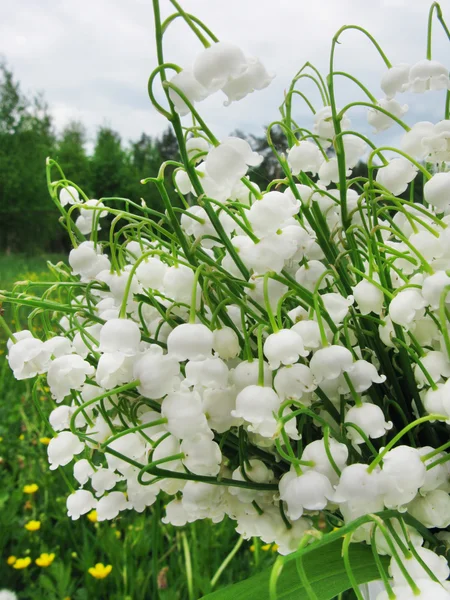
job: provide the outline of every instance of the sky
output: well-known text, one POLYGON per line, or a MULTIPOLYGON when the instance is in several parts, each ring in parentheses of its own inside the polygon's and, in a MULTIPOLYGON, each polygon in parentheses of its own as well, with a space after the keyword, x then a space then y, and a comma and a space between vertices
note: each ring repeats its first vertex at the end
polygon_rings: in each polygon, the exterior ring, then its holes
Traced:
MULTIPOLYGON (((2 18, 0 22, 0 54, 7 62, 26 93, 43 91, 59 131, 69 120, 80 120, 86 125, 89 139, 93 140, 98 126, 107 125, 117 130, 125 141, 138 138, 142 132, 158 136, 166 127, 168 122, 152 107, 147 94, 147 79, 157 64, 154 37, 154 24, 151 0, 0 0, 2 18)), ((262 136, 266 124, 278 118, 278 108, 293 75, 309 59, 326 75, 332 36, 343 24, 356 24, 367 28, 375 37, 393 64, 400 62, 412 63, 425 57, 427 17, 430 0, 180 0, 183 8, 201 18, 219 39, 237 44, 248 54, 259 57, 269 71, 277 74, 269 87, 227 107, 223 106, 224 96, 220 91, 197 106, 204 119, 220 139, 237 129, 262 136)), ((378 98, 382 96, 378 81, 385 69, 384 64, 365 36, 355 31, 345 31, 336 52, 336 68, 357 76, 378 98)), ((183 22, 179 18, 169 29, 164 39, 166 61, 189 67, 202 46, 183 22)), ((411 107, 405 119, 410 124, 418 120, 440 121, 443 113, 444 97, 443 92, 420 95, 405 94, 397 98, 411 107)), ((433 32, 433 58, 448 64, 448 43, 439 23, 435 20, 433 32)), ((364 98, 351 82, 340 80, 336 90, 339 105, 364 98)), ((298 100, 292 113, 300 124, 308 127, 313 120, 310 111, 298 100)), ((363 109, 354 109, 350 114, 353 123, 364 133, 370 132, 363 109)), ((305 80, 301 88, 319 108, 320 100, 312 82, 305 80)), ((160 0, 162 15, 166 16, 173 12, 169 0, 160 0)), ((378 142, 392 141, 399 132, 381 133, 378 142)), ((441 0, 444 15, 450 23, 450 0, 441 0)))

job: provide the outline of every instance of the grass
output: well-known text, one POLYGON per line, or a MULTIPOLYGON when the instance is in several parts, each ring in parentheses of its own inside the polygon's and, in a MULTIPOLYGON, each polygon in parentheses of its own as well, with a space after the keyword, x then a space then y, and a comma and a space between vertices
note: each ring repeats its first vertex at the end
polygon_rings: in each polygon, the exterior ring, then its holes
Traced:
MULTIPOLYGON (((32 382, 15 382, 5 358, 5 339, 0 338, 0 520, 0 587, 14 590, 22 600, 196 600, 211 590, 211 581, 239 539, 230 520, 214 525, 207 521, 196 522, 184 528, 163 525, 160 520, 166 498, 162 498, 152 507, 141 514, 126 512, 112 522, 94 523, 85 516, 74 522, 66 516, 65 502, 68 492, 67 481, 75 485, 71 466, 49 472, 46 454, 46 423, 41 421, 31 395, 32 382), (87 570, 99 562, 112 566, 112 572, 104 579, 94 579, 87 570), (7 562, 10 556, 32 559, 25 569, 16 569, 7 562), (49 567, 39 566, 34 561, 43 553, 55 553, 55 559, 49 567), (41 523, 38 531, 28 531, 25 526, 32 519, 41 523), (25 494, 23 487, 33 483, 37 484, 38 490, 32 494, 25 494)), ((62 258, 56 255, 35 257, 0 255, 0 289, 11 289, 15 280, 49 280, 45 261, 57 262, 62 258)), ((241 580, 273 562, 274 552, 250 552, 250 543, 244 542, 234 557, 221 574, 214 589, 241 580)), ((46 387, 42 387, 37 396, 38 407, 46 415, 52 410, 53 403, 46 387)), ((8 323, 15 329, 11 312, 5 306, 8 323)), ((257 540, 252 540, 259 551, 261 547, 257 540)))

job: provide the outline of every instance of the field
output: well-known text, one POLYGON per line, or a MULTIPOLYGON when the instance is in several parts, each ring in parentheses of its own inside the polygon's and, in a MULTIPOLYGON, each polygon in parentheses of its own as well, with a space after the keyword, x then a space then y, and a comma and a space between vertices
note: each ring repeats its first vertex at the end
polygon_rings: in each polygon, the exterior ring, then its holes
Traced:
MULTIPOLYGON (((29 381, 23 383, 14 381, 5 358, 5 336, 0 332, 0 500, 0 587, 15 591, 21 600, 149 600, 196 600, 213 589, 239 581, 273 562, 275 555, 273 548, 262 546, 258 540, 241 542, 229 520, 215 526, 204 520, 185 528, 176 528, 162 524, 159 519, 164 509, 164 497, 142 514, 126 513, 112 522, 97 523, 93 513, 73 522, 66 516, 65 499, 74 482, 70 466, 53 471, 48 470, 46 451, 48 431, 38 412, 48 414, 53 406, 47 387, 40 390, 34 404, 29 381), (89 572, 98 562, 113 568, 102 573, 99 569, 89 572)), ((62 258, 54 255, 37 257, 13 256, 0 256, 0 289, 11 289, 15 280, 48 280, 46 260, 56 262, 62 258)), ((10 311, 5 307, 8 320, 13 329, 17 326, 10 311)))

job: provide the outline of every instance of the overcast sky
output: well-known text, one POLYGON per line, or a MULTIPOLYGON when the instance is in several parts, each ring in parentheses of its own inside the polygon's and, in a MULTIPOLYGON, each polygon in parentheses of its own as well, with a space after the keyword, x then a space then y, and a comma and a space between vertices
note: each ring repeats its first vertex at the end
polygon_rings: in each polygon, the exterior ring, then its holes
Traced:
MULTIPOLYGON (((156 65, 152 0, 0 0, 2 7, 0 25, 0 50, 26 92, 43 91, 59 129, 71 119, 82 120, 92 140, 99 125, 108 125, 119 131, 124 140, 135 139, 143 132, 158 134, 166 127, 166 122, 153 108, 148 99, 146 88, 148 76, 156 65)), ((276 72, 277 76, 270 86, 227 108, 223 106, 224 96, 219 92, 199 105, 201 113, 218 136, 225 136, 236 128, 262 135, 264 125, 278 117, 278 107, 291 78, 307 59, 326 73, 332 35, 344 24, 357 24, 367 28, 377 39, 392 62, 414 62, 425 57, 427 15, 431 0, 180 0, 184 8, 200 17, 220 39, 237 43, 247 53, 259 57, 270 71, 276 72)), ((344 32, 337 53, 337 69, 350 71, 365 83, 377 97, 382 96, 378 85, 385 66, 368 41, 359 32, 344 32)), ((170 28, 165 41, 165 58, 184 67, 189 66, 201 46, 184 24, 179 20, 170 28)), ((443 112, 443 93, 429 93, 424 95, 403 95, 400 99, 411 106, 406 119, 410 123, 421 119, 440 120, 443 112)), ((439 24, 435 21, 433 57, 446 63, 449 47, 439 24)), ((338 97, 339 104, 363 97, 350 85, 342 81, 338 97)), ((309 126, 312 117, 300 100, 293 110, 297 120, 309 126)), ((364 130, 364 115, 355 108, 352 120, 364 130)), ((305 83, 303 88, 317 104, 317 95, 312 84, 305 83)), ((441 0, 444 15, 450 22, 450 0, 441 0)), ((169 0, 160 0, 163 16, 172 12, 169 0)))

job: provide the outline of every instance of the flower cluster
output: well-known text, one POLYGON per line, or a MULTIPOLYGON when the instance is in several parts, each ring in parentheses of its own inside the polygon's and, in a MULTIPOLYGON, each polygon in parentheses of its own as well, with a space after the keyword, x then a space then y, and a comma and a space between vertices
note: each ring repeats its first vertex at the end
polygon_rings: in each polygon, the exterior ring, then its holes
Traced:
MULTIPOLYGON (((142 182, 156 186, 165 205, 165 213, 128 201, 123 211, 88 197, 64 176, 53 182, 54 161, 48 160, 49 189, 73 242, 68 265, 51 266, 61 284, 50 284, 40 301, 23 291, 3 295, 12 304, 39 308, 31 314, 42 319, 46 340, 25 329, 10 334, 7 358, 16 378, 45 377, 55 404, 48 421, 55 434, 48 445, 50 470, 73 463, 73 476, 80 487, 67 498, 68 515, 75 520, 88 513, 100 521, 112 519, 127 508, 142 512, 162 493, 170 496, 163 522, 179 525, 206 518, 219 522, 228 514, 244 538, 258 537, 287 555, 328 528, 355 523, 352 540, 368 542, 393 559, 381 598, 450 598, 447 562, 433 551, 427 529, 445 530, 450 524, 450 462, 447 422, 450 417, 450 120, 448 100, 443 121, 408 124, 402 120, 407 110, 395 99, 408 89, 418 93, 450 90, 448 69, 428 57, 415 65, 392 65, 377 45, 387 68, 380 85, 386 97, 378 100, 363 86, 369 101, 336 108, 334 71, 325 79, 308 63, 296 75, 281 106, 281 119, 268 127, 268 142, 284 174, 261 190, 252 180, 252 170, 263 160, 243 138, 216 139, 193 105, 220 88, 230 103, 266 86, 271 78, 258 60, 246 56, 238 47, 211 38, 190 69, 178 70, 169 81, 164 74, 175 66, 161 62, 149 82, 160 73, 170 110, 154 104, 173 123, 180 145, 181 162, 167 161, 156 175, 142 182), (394 126, 403 131, 400 148, 381 147, 353 129, 347 112, 357 104, 366 106, 368 122, 379 132, 394 126), (316 82, 325 105, 315 110, 311 129, 298 126, 293 116, 297 88, 305 74, 316 82), (108 242, 98 242, 98 220, 108 214, 114 217, 108 242), (286 152, 281 154, 271 141, 274 126, 285 136, 286 152), (363 157, 367 160, 367 176, 352 176, 352 171, 363 157), (166 173, 173 175, 177 199, 168 197, 166 173), (183 126, 179 116, 190 114, 200 126, 183 126), (81 210, 74 222, 71 208, 81 210)), ((188 25, 205 41, 192 19, 183 13, 188 25)), ((99 578, 108 574, 97 565, 90 574, 99 578)), ((166 29, 156 19, 158 41, 166 29)), ((333 38, 332 59, 336 44, 348 25, 333 38)))

